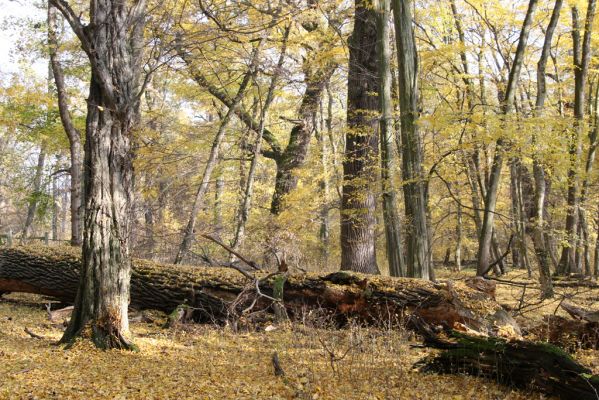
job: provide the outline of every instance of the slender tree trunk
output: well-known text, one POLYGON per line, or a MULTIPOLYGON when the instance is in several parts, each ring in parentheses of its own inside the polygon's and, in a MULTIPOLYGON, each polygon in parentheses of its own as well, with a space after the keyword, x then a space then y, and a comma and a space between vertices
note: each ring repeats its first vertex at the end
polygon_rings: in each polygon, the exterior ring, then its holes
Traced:
POLYGON ((286 26, 285 30, 281 52, 273 74, 265 97, 259 102, 261 107, 259 128, 258 126, 256 142, 254 142, 252 159, 246 180, 246 185, 243 200, 238 216, 238 220, 234 237, 232 248, 236 250, 242 245, 245 237, 245 230, 251 208, 251 201, 253 194, 253 188, 258 160, 261 153, 261 146, 265 130, 265 126, 268 110, 274 98, 274 94, 287 52, 287 41, 289 37, 290 30, 290 26, 286 26))
POLYGON ((410 8, 413 3, 409 0, 393 0, 392 4, 394 15, 398 59, 402 148, 403 184, 405 202, 407 230, 406 239, 406 264, 407 276, 430 279, 432 270, 430 240, 427 211, 427 183, 424 176, 422 165, 424 156, 423 151, 422 139, 417 123, 419 116, 418 57, 410 8))
POLYGON ((39 151, 33 182, 33 189, 29 199, 25 223, 22 232, 22 241, 29 237, 36 214, 42 187, 42 182, 45 163, 46 155, 46 144, 42 143, 39 151))
POLYGON ((69 142, 70 159, 71 191, 70 207, 71 215, 71 246, 81 246, 82 242, 82 219, 83 215, 82 198, 82 177, 83 169, 81 135, 74 125, 71 118, 68 107, 68 98, 63 70, 58 57, 57 20, 56 10, 51 1, 48 3, 48 45, 51 68, 55 84, 60 118, 69 142))
POLYGON ((381 114, 379 125, 379 132, 381 147, 381 177, 383 188, 382 200, 386 242, 386 250, 389 267, 389 275, 394 276, 405 276, 405 269, 402 245, 400 234, 400 219, 397 207, 397 195, 392 179, 395 164, 392 138, 394 129, 393 104, 391 92, 391 54, 389 28, 390 6, 389 0, 378 0, 377 19, 379 74, 379 106, 381 114))
POLYGON ((584 127, 585 103, 585 94, 591 56, 591 45, 592 27, 595 15, 596 5, 596 0, 589 0, 584 27, 585 31, 583 40, 581 45, 580 38, 579 16, 577 7, 572 7, 572 15, 573 27, 572 31, 573 45, 573 58, 575 82, 574 105, 574 115, 576 123, 570 134, 569 141, 570 167, 568 174, 568 191, 567 204, 566 233, 568 244, 562 247, 562 252, 558 270, 559 274, 572 273, 581 273, 576 262, 576 255, 578 244, 577 234, 579 215, 579 179, 577 171, 582 149, 581 138, 584 127))
MULTIPOLYGON (((541 287, 541 299, 552 298, 554 295, 553 286, 551 278, 551 250, 548 246, 548 238, 545 232, 545 224, 544 216, 546 212, 545 206, 547 195, 547 180, 544 167, 536 154, 533 157, 533 168, 534 190, 532 224, 531 235, 539 266, 539 279, 541 287)), ((556 0, 554 6, 549 24, 546 31, 541 55, 537 65, 537 95, 535 105, 535 116, 542 117, 544 110, 544 106, 547 94, 546 81, 546 66, 550 53, 552 40, 559 18, 563 0, 556 0)), ((533 144, 537 141, 536 133, 533 133, 533 144)))
MULTIPOLYGON (((58 182, 59 177, 55 174, 52 178, 52 221, 51 225, 52 231, 52 240, 57 241, 60 239, 59 232, 59 221, 61 212, 60 201, 60 194, 58 182)), ((56 164, 59 165, 60 158, 57 158, 56 164)))
POLYGON ((58 9, 68 21, 87 55, 91 65, 91 74, 87 112, 84 168, 85 189, 84 194, 85 206, 82 267, 79 286, 71 319, 62 339, 63 342, 70 342, 90 329, 92 339, 97 347, 131 349, 135 347, 126 338, 128 332, 128 311, 131 264, 129 249, 129 240, 133 214, 132 208, 134 191, 132 133, 139 121, 139 100, 144 88, 141 83, 143 35, 146 1, 140 0, 131 5, 105 0, 97 0, 91 3, 89 14, 90 24, 85 26, 65 0, 50 0, 52 5, 58 9))
POLYGON ((463 237, 462 228, 463 221, 462 216, 462 207, 459 203, 457 206, 456 219, 456 236, 455 259, 454 257, 455 265, 455 270, 460 271, 462 267, 462 241, 463 237))
MULTIPOLYGON (((477 273, 481 274, 486 271, 491 263, 491 259, 492 236, 495 212, 505 149, 508 144, 505 138, 500 137, 497 141, 487 189, 482 227, 479 242, 477 269, 477 273)), ((522 67, 525 50, 532 23, 533 15, 537 5, 537 0, 530 0, 524 22, 521 31, 518 45, 510 71, 506 90, 502 106, 502 111, 505 117, 510 114, 513 107, 516 89, 522 67)))
POLYGON ((284 152, 274 157, 277 167, 277 172, 275 180, 275 188, 271 204, 271 213, 278 215, 284 208, 284 200, 287 195, 296 188, 298 180, 297 172, 304 165, 307 158, 310 141, 316 128, 314 122, 314 116, 318 109, 320 101, 326 85, 336 68, 336 64, 331 63, 319 68, 314 67, 315 61, 311 59, 305 59, 303 67, 306 86, 298 114, 298 121, 291 131, 288 143, 284 152))
POLYGON ((223 198, 225 187, 225 181, 224 176, 222 171, 220 171, 216 179, 215 184, 214 212, 214 229, 216 238, 221 238, 224 230, 223 213, 223 198))
POLYGON ((219 154, 220 146, 225 135, 227 127, 229 123, 245 94, 245 92, 252 77, 255 73, 259 58, 259 50, 263 41, 260 41, 253 50, 249 67, 238 89, 236 96, 221 121, 210 151, 209 157, 203 171, 201 182, 197 190, 191 210, 189 219, 185 230, 184 235, 174 262, 176 264, 182 263, 186 255, 191 248, 195 235, 195 228, 198 214, 204 206, 204 198, 208 189, 212 173, 217 163, 219 154))
POLYGON ((319 185, 322 198, 322 203, 320 211, 320 222, 319 237, 321 244, 321 251, 324 265, 328 264, 330 237, 330 205, 329 158, 329 148, 324 132, 329 130, 329 124, 325 121, 322 97, 321 98, 319 108, 320 122, 317 137, 320 147, 320 159, 323 176, 319 185))
POLYGON ((341 269, 374 274, 379 273, 376 257, 376 202, 373 190, 373 182, 377 182, 378 130, 378 120, 372 116, 378 109, 377 93, 379 89, 378 74, 376 12, 371 1, 355 0, 354 28, 348 44, 349 52, 347 127, 345 151, 343 163, 343 192, 341 212, 341 269))

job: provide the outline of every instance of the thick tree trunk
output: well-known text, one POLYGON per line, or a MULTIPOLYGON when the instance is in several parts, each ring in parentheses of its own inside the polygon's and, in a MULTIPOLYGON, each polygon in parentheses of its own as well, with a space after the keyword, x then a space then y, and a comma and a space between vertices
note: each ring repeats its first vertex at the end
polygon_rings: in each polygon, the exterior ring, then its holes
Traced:
POLYGON ((70 207, 71 215, 71 245, 76 246, 81 246, 82 242, 82 218, 83 214, 82 199, 82 176, 83 170, 81 136, 80 132, 76 129, 72 121, 68 106, 68 95, 67 95, 63 69, 58 58, 58 50, 56 10, 49 1, 48 8, 48 46, 51 68, 56 88, 57 100, 61 121, 69 142, 70 159, 71 191, 70 207))
MULTIPOLYGON (((462 282, 439 284, 420 280, 374 276, 344 272, 338 272, 327 275, 307 274, 289 275, 284 285, 283 300, 290 317, 299 319, 311 310, 330 312, 342 321, 354 317, 370 323, 401 324, 413 312, 428 323, 452 329, 471 329, 492 335, 509 326, 512 332, 519 333, 519 327, 488 293, 473 289, 462 282)), ((241 310, 254 300, 254 296, 246 296, 233 310, 232 306, 241 292, 247 293, 249 280, 234 269, 202 266, 161 265, 145 260, 133 260, 131 283, 131 307, 138 309, 156 309, 169 313, 184 303, 196 309, 195 319, 209 323, 227 321, 235 310, 241 310)), ((82 267, 78 253, 65 247, 32 247, 0 248, 0 292, 22 292, 37 293, 55 297, 66 302, 74 302, 78 278, 82 267)), ((271 297, 277 276, 265 279, 266 273, 258 273, 260 292, 271 297)), ((259 306, 267 309, 271 301, 258 295, 259 306)))
POLYGON ((378 76, 376 13, 370 1, 356 0, 355 7, 354 29, 349 41, 349 56, 346 145, 343 163, 343 192, 341 212, 341 269, 372 274, 379 274, 376 256, 376 204, 373 185, 377 180, 378 132, 378 120, 372 116, 378 109, 377 93, 379 89, 378 76))
POLYGON ((418 57, 410 8, 412 2, 408 0, 393 0, 392 5, 394 16, 399 72, 398 76, 399 80, 400 111, 402 146, 402 174, 407 226, 406 239, 406 268, 407 276, 428 279, 432 278, 432 271, 430 239, 427 204, 427 183, 425 179, 422 166, 424 157, 422 140, 417 123, 419 116, 418 57))
POLYGON ((389 0, 378 0, 377 19, 379 74, 379 104, 380 112, 379 133, 381 149, 381 177, 383 188, 382 197, 387 259, 389 266, 389 275, 394 276, 406 276, 402 244, 400 235, 401 223, 397 207, 397 195, 392 179, 394 171, 395 159, 392 139, 394 128, 393 105, 391 90, 392 83, 391 66, 391 52, 389 28, 390 4, 389 0))
MULTIPOLYGON (((505 149, 508 144, 505 138, 500 137, 497 141, 486 194, 484 215, 479 242, 477 273, 481 274, 486 271, 491 262, 491 258, 492 236, 496 206, 505 149)), ((514 102, 515 94, 523 62, 525 50, 532 24, 533 15, 537 5, 537 0, 530 0, 525 18, 522 27, 518 44, 511 69, 510 70, 508 82, 502 106, 502 111, 505 116, 509 115, 512 110, 514 102)))
POLYGON ((139 121, 139 101, 143 91, 141 84, 141 60, 146 1, 141 0, 129 6, 109 0, 93 1, 90 7, 90 24, 85 27, 65 0, 50 0, 52 5, 62 13, 79 39, 91 65, 91 74, 87 112, 84 169, 85 190, 84 195, 85 212, 84 223, 82 267, 73 315, 61 341, 68 343, 87 332, 87 327, 91 327, 91 337, 97 347, 130 349, 134 346, 126 339, 128 324, 129 283, 131 271, 129 240, 133 211, 133 166, 132 133, 139 121))

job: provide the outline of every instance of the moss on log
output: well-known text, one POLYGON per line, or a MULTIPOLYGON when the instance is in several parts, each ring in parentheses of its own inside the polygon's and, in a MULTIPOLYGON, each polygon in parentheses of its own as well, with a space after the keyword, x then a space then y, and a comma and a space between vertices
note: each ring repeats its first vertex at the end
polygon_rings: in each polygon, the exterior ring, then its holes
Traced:
MULTIPOLYGON (((517 324, 489 295, 458 283, 437 284, 421 280, 364 275, 345 272, 324 275, 312 274, 290 274, 284 282, 283 303, 290 318, 299 318, 303 312, 315 309, 324 310, 333 314, 341 321, 356 317, 366 322, 392 324, 405 322, 407 315, 416 315, 429 324, 457 330, 471 329, 487 334, 495 334, 498 330, 519 334, 517 324)), ((242 292, 251 294, 254 283, 234 269, 202 266, 161 265, 146 260, 134 259, 131 280, 131 306, 136 309, 155 309, 170 313, 183 303, 194 308, 194 319, 203 322, 223 322, 230 317, 233 302, 238 313, 256 298, 256 292, 244 302, 237 298, 242 292)), ((65 302, 72 302, 77 291, 80 266, 79 251, 68 247, 28 247, 0 248, 0 292, 27 292, 53 296, 65 302)), ((260 292, 272 297, 278 281, 276 275, 264 280, 266 272, 259 282, 260 292)), ((266 297, 258 298, 258 305, 268 310, 272 302, 266 297)))
POLYGON ((447 338, 442 339, 432 334, 426 335, 425 344, 432 347, 443 349, 440 354, 419 363, 423 371, 456 374, 462 373, 489 378, 506 385, 534 390, 563 399, 582 400, 596 400, 599 392, 599 375, 592 376, 590 370, 578 363, 566 352, 552 344, 519 340, 507 340, 495 337, 474 336, 452 331, 447 338))

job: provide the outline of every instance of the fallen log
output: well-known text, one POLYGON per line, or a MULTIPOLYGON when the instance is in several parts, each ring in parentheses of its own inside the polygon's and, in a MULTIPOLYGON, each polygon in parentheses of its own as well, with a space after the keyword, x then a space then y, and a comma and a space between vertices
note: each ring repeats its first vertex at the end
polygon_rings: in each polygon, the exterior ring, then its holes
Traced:
MULTIPOLYGON (((519 336, 520 332, 517 324, 490 296, 460 283, 437 284, 421 280, 372 276, 341 272, 326 275, 310 274, 290 274, 284 282, 282 303, 291 319, 297 319, 314 310, 329 312, 342 323, 349 318, 358 318, 365 322, 391 324, 402 323, 408 315, 415 315, 432 325, 449 329, 470 330, 495 335, 519 336)), ((136 309, 156 309, 170 314, 181 305, 193 308, 195 321, 224 323, 234 314, 241 315, 250 305, 273 313, 273 287, 280 282, 279 276, 256 273, 260 280, 251 283, 247 277, 232 269, 202 266, 161 265, 145 260, 134 259, 131 280, 131 306, 136 309)), ((0 291, 37 293, 54 297, 64 302, 73 302, 77 290, 80 267, 79 252, 71 248, 61 247, 28 247, 0 248, 0 291)))
POLYGON ((549 315, 544 317, 542 324, 531 329, 529 333, 542 340, 572 351, 579 349, 599 349, 599 312, 583 309, 567 302, 562 302, 561 307, 573 318, 567 318, 556 315, 549 315))
POLYGON ((599 375, 591 375, 591 371, 577 362, 568 354, 559 348, 547 343, 518 340, 507 340, 496 337, 475 336, 453 331, 446 337, 442 338, 421 325, 421 333, 425 332, 425 345, 443 350, 440 354, 420 361, 417 365, 421 371, 454 374, 466 374, 488 378, 509 386, 538 391, 551 396, 557 396, 564 400, 597 400, 599 391, 599 375))

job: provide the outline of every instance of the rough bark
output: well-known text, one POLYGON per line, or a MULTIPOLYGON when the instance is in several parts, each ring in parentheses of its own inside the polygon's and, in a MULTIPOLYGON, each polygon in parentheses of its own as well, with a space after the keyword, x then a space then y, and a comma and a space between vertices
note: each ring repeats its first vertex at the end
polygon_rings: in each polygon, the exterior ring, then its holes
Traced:
MULTIPOLYGON (((477 273, 480 274, 487 269, 491 262, 491 253, 494 219, 504 155, 507 145, 506 138, 500 137, 497 141, 486 194, 482 225, 479 241, 479 245, 477 265, 477 273)), ((512 112, 516 90, 523 62, 525 50, 532 24, 533 15, 537 5, 537 0, 530 0, 524 22, 523 23, 516 52, 510 70, 507 86, 502 104, 502 113, 506 116, 512 112)))
POLYGON ((87 110, 84 170, 84 202, 85 208, 82 259, 83 267, 80 272, 80 279, 73 315, 61 341, 69 342, 78 336, 86 334, 87 327, 91 328, 91 337, 97 347, 133 349, 133 345, 127 340, 128 322, 129 285, 131 269, 129 246, 133 198, 133 166, 132 133, 139 121, 139 101, 143 91, 141 80, 141 57, 145 19, 145 0, 140 0, 131 5, 105 0, 99 0, 91 3, 89 13, 89 25, 85 25, 65 0, 50 0, 52 5, 60 11, 73 29, 90 61, 91 73, 87 110))
POLYGON ((81 134, 74 126, 69 110, 68 99, 64 74, 58 55, 57 21, 56 10, 50 1, 48 7, 48 49, 50 60, 51 69, 56 89, 56 94, 60 118, 69 142, 71 186, 70 190, 71 234, 71 245, 76 246, 81 246, 82 242, 82 218, 83 214, 82 199, 82 176, 83 170, 81 134))
POLYGON ((402 153, 402 172, 406 219, 406 268, 407 276, 428 279, 432 278, 432 269, 429 226, 428 222, 427 187, 422 166, 424 157, 422 139, 417 123, 419 116, 418 57, 410 8, 412 3, 410 0, 392 0, 392 6, 393 10, 397 45, 400 110, 402 153))
MULTIPOLYGON (((409 314, 415 314, 430 324, 453 329, 471 329, 487 334, 492 334, 508 330, 519 333, 519 327, 492 298, 489 294, 471 288, 461 282, 440 284, 420 280, 376 276, 343 272, 326 275, 308 274, 289 274, 284 284, 283 302, 290 317, 298 319, 311 310, 322 310, 333 313, 342 321, 351 318, 359 318, 366 322, 392 324, 405 322, 409 314)), ((195 320, 207 322, 224 322, 231 316, 231 305, 241 293, 256 286, 234 269, 204 266, 159 265, 147 260, 134 259, 131 280, 131 307, 138 309, 155 309, 170 313, 182 304, 195 308, 195 320)), ((0 248, 0 292, 28 292, 52 296, 70 304, 75 299, 81 265, 79 253, 66 247, 30 247, 0 248)), ((277 276, 265 277, 267 273, 258 273, 260 292, 272 297, 277 276)), ((236 305, 243 310, 256 297, 250 296, 236 305)), ((268 307, 270 300, 261 296, 258 300, 260 306, 268 307)))
POLYGON ((378 109, 378 75, 376 13, 370 1, 356 0, 355 7, 354 28, 348 43, 349 55, 346 144, 343 163, 343 194, 341 208, 341 232, 340 236, 341 250, 341 269, 372 274, 379 274, 376 256, 376 202, 373 190, 373 182, 377 182, 378 130, 378 120, 372 116, 378 109))

